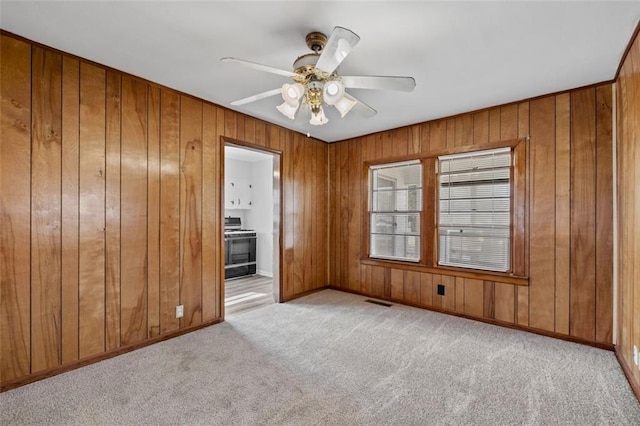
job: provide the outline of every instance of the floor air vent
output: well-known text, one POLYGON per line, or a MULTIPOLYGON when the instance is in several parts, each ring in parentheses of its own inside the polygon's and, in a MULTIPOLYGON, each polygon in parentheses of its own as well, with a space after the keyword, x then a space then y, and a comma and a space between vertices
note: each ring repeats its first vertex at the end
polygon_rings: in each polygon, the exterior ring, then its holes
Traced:
POLYGON ((392 305, 391 303, 387 303, 382 301, 367 299, 366 298, 365 302, 387 307, 391 307, 392 305))

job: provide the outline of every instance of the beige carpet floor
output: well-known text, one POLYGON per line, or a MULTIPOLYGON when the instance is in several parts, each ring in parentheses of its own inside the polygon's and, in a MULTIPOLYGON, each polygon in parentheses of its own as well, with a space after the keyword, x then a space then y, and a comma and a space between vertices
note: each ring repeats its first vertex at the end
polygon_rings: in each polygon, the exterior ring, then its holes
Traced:
POLYGON ((640 425, 640 408, 612 352, 400 305, 385 307, 365 302, 363 297, 327 290, 284 304, 276 304, 235 316, 229 321, 93 365, 0 394, 0 425, 237 425, 272 424, 383 425, 640 425))

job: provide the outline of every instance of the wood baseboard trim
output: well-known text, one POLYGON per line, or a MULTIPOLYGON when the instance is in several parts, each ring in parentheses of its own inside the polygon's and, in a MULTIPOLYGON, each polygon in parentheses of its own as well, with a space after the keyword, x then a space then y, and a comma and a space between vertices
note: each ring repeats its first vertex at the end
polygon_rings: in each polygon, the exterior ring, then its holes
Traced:
POLYGON ((613 344, 595 342, 580 338, 561 334, 544 330, 528 327, 488 318, 477 317, 453 311, 443 309, 436 307, 430 307, 406 302, 388 297, 377 296, 354 290, 341 288, 336 286, 331 285, 326 288, 381 300, 436 312, 490 324, 512 329, 529 332, 536 334, 594 347, 601 349, 612 351, 614 350, 613 344))
POLYGON ((0 385, 0 393, 60 374, 92 364, 111 358, 166 340, 173 338, 216 324, 221 323, 223 319, 215 319, 204 323, 178 330, 143 341, 98 354, 59 366, 45 370, 4 383, 0 385))
POLYGON ((323 290, 331 288, 330 286, 324 286, 319 288, 310 290, 300 293, 285 297, 279 303, 283 303, 291 301, 311 294, 316 293, 323 290))
POLYGON ((617 345, 614 345, 614 352, 617 359, 632 389, 635 395, 640 403, 640 383, 636 380, 630 367, 625 358, 624 358, 617 345))

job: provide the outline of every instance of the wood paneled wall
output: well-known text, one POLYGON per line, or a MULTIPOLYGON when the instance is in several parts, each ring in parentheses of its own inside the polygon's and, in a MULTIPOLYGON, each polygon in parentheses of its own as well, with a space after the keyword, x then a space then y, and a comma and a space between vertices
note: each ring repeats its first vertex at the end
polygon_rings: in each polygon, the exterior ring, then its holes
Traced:
POLYGON ((617 178, 618 200, 618 322, 617 348, 626 365, 629 378, 635 385, 636 393, 640 399, 640 369, 633 363, 633 346, 640 348, 640 197, 640 185, 640 36, 637 32, 622 66, 617 83, 617 160, 618 174, 617 178))
POLYGON ((220 319, 223 276, 222 243, 222 136, 282 152, 283 226, 282 299, 327 285, 327 144, 127 75, 3 34, 0 41, 1 153, 0 191, 2 260, 0 312, 0 386, 76 363, 82 360, 220 319), (184 304, 184 318, 175 319, 175 306, 184 304))
POLYGON ((423 123, 329 145, 330 243, 329 279, 332 286, 413 305, 439 309, 573 337, 585 341, 612 345, 612 85, 593 87, 423 123), (526 164, 526 209, 518 214, 525 217, 525 269, 528 273, 528 285, 499 277, 475 277, 442 270, 423 270, 389 262, 378 262, 361 259, 366 253, 362 237, 367 191, 362 172, 364 162, 438 151, 460 146, 467 150, 482 149, 483 144, 529 136, 526 164), (445 285, 445 296, 436 295, 436 283, 445 285))

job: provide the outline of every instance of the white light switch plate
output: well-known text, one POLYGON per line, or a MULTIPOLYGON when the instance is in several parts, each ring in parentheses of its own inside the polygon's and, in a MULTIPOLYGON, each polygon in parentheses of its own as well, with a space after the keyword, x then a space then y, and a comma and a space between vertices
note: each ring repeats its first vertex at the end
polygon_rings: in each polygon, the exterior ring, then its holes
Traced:
POLYGON ((179 305, 177 306, 176 307, 176 318, 182 318, 184 314, 184 307, 183 305, 179 305))

